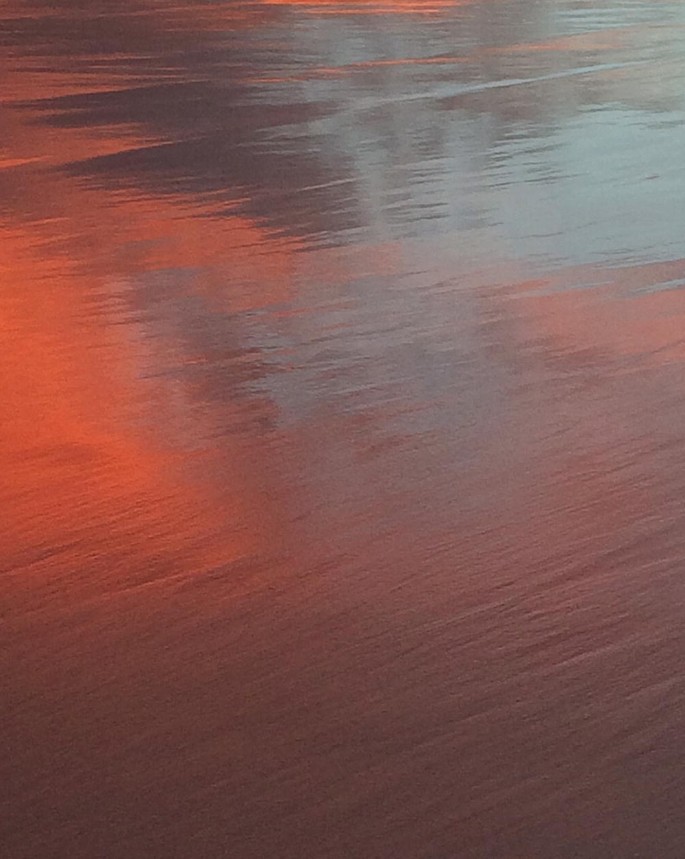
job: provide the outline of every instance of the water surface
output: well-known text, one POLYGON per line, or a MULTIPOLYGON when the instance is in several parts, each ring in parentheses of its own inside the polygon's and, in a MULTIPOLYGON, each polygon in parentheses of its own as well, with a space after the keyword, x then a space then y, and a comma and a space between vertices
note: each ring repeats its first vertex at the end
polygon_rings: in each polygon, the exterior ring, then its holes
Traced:
POLYGON ((0 323, 1 327, 0 528, 0 843, 10 859, 155 857, 494 859, 642 857, 680 859, 685 855, 683 733, 685 726, 685 526, 685 230, 685 7, 660 0, 370 0, 167 2, 160 0, 5 0, 0 6, 0 323))

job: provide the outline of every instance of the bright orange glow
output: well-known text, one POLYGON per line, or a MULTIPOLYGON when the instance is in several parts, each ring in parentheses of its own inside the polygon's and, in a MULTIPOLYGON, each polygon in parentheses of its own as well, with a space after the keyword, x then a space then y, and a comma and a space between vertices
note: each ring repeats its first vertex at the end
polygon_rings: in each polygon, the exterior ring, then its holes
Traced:
MULTIPOLYGON (((48 137, 35 134, 19 115, 8 111, 5 168, 16 176, 24 193, 15 226, 3 225, 0 267, 1 332, 4 358, 0 365, 0 390, 3 401, 0 460, 6 478, 0 488, 3 512, 0 554, 9 568, 28 570, 72 591, 103 588, 85 574, 94 557, 105 567, 110 589, 119 590, 151 580, 189 574, 250 555, 267 539, 270 548, 278 542, 278 521, 272 518, 268 491, 237 440, 224 448, 228 478, 216 487, 185 480, 182 475, 195 460, 201 466, 205 454, 180 454, 173 433, 178 411, 176 390, 163 380, 140 378, 146 367, 154 368, 166 361, 164 340, 132 336, 135 327, 116 324, 121 287, 142 273, 163 269, 197 269, 196 288, 207 300, 223 303, 229 294, 232 310, 241 305, 240 290, 226 291, 226 281, 261 283, 260 300, 265 304, 282 302, 288 294, 296 243, 276 240, 249 218, 236 216, 208 222, 162 198, 144 201, 119 195, 115 198, 40 169, 43 165, 70 161, 94 152, 116 151, 124 145, 120 137, 108 140, 61 128, 48 137), (149 567, 124 563, 126 550, 154 558, 149 567), (114 316, 93 311, 93 300, 109 300, 114 316), (231 259, 222 278, 219 262, 231 259)), ((22 598, 9 577, 4 580, 14 599, 22 598)), ((192 432, 199 438, 210 429, 199 423, 192 432)))

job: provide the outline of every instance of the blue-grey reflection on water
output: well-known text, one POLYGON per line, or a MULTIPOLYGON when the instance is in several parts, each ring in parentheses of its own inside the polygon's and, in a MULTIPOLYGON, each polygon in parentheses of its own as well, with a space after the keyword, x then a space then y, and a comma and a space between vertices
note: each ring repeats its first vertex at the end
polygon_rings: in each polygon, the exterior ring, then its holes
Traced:
POLYGON ((673 857, 685 855, 679 800, 685 784, 680 745, 684 694, 683 582, 685 236, 681 212, 685 191, 685 10, 677 3, 635 0, 214 2, 7 0, 0 11, 0 211, 1 427, 0 667, 0 845, 9 857, 237 856, 242 857, 673 857))

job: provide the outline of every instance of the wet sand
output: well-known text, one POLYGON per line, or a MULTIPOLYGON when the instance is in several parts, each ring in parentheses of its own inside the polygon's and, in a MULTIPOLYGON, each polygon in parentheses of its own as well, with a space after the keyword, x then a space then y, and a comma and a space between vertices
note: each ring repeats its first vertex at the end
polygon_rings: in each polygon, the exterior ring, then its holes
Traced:
POLYGON ((0 853, 10 859, 132 859, 138 857, 273 859, 544 859, 683 859, 685 606, 685 420, 685 169, 685 7, 659 0, 477 0, 164 3, 159 0, 6 0, 0 7, 0 468, 0 853))

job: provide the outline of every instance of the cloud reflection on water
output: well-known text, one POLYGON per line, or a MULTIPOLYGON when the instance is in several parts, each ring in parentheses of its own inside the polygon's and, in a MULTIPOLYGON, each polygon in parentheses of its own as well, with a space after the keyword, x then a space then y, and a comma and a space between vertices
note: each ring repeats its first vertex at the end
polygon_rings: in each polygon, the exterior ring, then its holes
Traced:
POLYGON ((280 856, 372 854, 379 839, 396 856, 626 855, 643 848, 679 858, 682 840, 673 802, 682 694, 681 534, 684 246, 681 227, 683 116, 682 10, 663 2, 195 3, 32 3, 6 3, 0 48, 9 70, 0 87, 4 135, 0 151, 1 298, 5 360, 0 378, 6 409, 0 455, 11 480, 3 489, 8 526, 0 542, 8 653, 6 739, 16 753, 0 773, 0 784, 20 772, 9 832, 11 855, 33 857, 50 847, 73 857, 147 852, 280 856))

